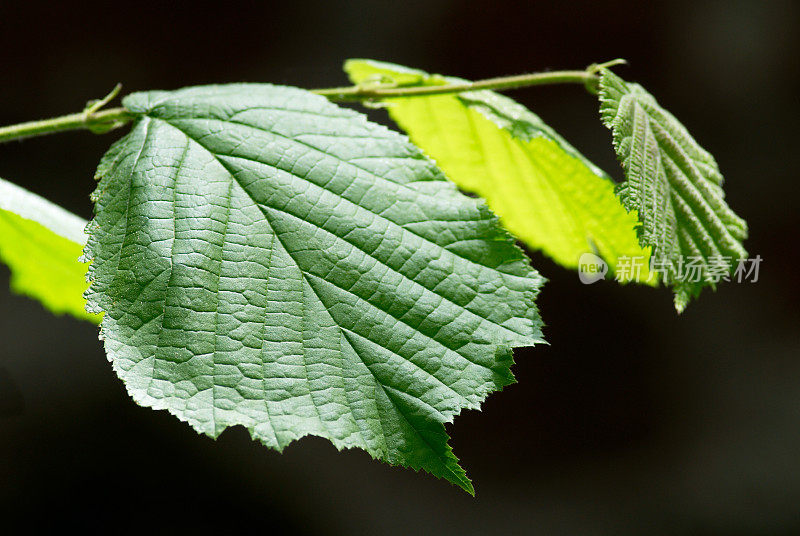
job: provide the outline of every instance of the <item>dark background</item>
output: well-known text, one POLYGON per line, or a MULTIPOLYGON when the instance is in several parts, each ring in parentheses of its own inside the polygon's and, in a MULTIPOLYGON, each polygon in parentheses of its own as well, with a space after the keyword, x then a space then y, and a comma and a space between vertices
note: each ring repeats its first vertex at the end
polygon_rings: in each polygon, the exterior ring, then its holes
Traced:
MULTIPOLYGON (((338 452, 326 441, 308 437, 279 454, 252 442, 243 429, 228 430, 214 443, 166 413, 135 407, 107 363, 93 325, 49 315, 36 302, 7 293, 7 268, 0 270, 0 527, 22 521, 28 530, 69 525, 116 532, 270 532, 362 534, 460 534, 629 535, 800 535, 800 335, 798 331, 798 216, 800 4, 787 2, 622 2, 374 1, 228 4, 118 3, 64 5, 0 2, 0 125, 79 111, 87 100, 103 96, 118 80, 129 91, 216 82, 261 81, 312 87, 344 85, 340 65, 347 57, 372 57, 472 79, 547 69, 575 68, 621 56, 631 61, 617 72, 646 86, 716 156, 725 175, 729 204, 751 223, 748 250, 765 258, 757 284, 725 284, 715 293, 707 291, 678 318, 668 291, 612 284, 581 285, 576 275, 533 253, 534 264, 550 279, 540 298, 549 346, 516 353, 518 384, 490 397, 481 412, 465 412, 450 428, 454 448, 476 484, 476 499, 430 476, 377 463, 361 451, 338 452)), ((0 146, 0 175, 89 218, 94 166, 117 134, 99 136, 80 131, 0 146)), ((607 132, 597 119, 596 103, 580 86, 531 88, 513 93, 610 174, 620 177, 607 132)))

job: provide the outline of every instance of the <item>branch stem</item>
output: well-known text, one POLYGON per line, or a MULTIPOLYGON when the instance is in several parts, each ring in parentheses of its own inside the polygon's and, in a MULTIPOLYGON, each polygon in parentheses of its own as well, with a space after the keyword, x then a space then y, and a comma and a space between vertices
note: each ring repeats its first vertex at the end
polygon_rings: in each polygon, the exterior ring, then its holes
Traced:
POLYGON ((334 101, 350 101, 373 100, 402 97, 426 96, 458 93, 481 90, 505 90, 542 85, 563 84, 592 84, 597 78, 597 74, 588 70, 558 71, 526 74, 486 79, 479 81, 426 86, 397 87, 365 86, 355 86, 312 90, 312 92, 329 98, 334 101))
POLYGON ((113 108, 105 110, 72 114, 44 120, 34 121, 4 127, 0 127, 0 143, 32 137, 66 131, 87 129, 97 133, 103 133, 115 128, 122 126, 132 120, 133 115, 123 108, 113 108))
MULTIPOLYGON (((624 60, 613 60, 602 64, 594 64, 583 70, 552 71, 486 79, 473 82, 444 83, 440 85, 398 87, 386 84, 366 85, 310 90, 312 92, 325 97, 332 101, 371 101, 391 98, 424 96, 450 94, 481 90, 504 90, 543 85, 564 84, 583 84, 591 93, 596 93, 600 70, 624 62, 624 60)), ((129 123, 136 117, 124 108, 100 109, 118 94, 119 85, 106 97, 98 101, 93 101, 83 112, 44 120, 28 122, 4 127, 0 127, 0 143, 65 131, 78 130, 89 130, 95 133, 104 133, 129 123)))

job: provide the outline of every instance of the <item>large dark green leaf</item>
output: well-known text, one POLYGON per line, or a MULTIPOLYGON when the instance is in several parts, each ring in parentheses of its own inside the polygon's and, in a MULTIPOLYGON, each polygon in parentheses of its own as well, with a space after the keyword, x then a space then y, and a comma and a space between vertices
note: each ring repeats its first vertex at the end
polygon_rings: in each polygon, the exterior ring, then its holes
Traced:
POLYGON ((228 426, 243 425, 266 446, 278 449, 307 434, 328 438, 339 448, 358 447, 387 462, 426 470, 472 492, 472 487, 449 447, 444 425, 464 408, 477 408, 488 393, 511 383, 511 348, 540 342, 540 321, 533 302, 542 281, 484 204, 461 194, 421 152, 401 136, 304 90, 268 85, 226 85, 134 94, 123 103, 137 117, 132 132, 115 145, 101 162, 87 254, 92 261, 89 301, 94 310, 107 312, 101 328, 110 360, 135 400, 143 405, 167 410, 205 434, 216 438, 228 426))

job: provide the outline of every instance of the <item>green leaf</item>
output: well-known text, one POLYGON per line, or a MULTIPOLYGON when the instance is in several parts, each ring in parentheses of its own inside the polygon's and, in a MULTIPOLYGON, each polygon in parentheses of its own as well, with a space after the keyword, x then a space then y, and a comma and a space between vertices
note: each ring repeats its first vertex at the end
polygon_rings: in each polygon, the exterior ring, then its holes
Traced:
MULTIPOLYGON (((639 246, 634 228, 637 222, 636 215, 627 212, 614 193, 614 183, 607 175, 586 159, 533 113, 511 99, 490 91, 477 91, 468 93, 386 99, 389 115, 409 134, 412 141, 433 158, 450 179, 463 189, 483 197, 507 229, 532 248, 539 249, 565 267, 577 268, 581 254, 592 252, 604 258, 613 272, 620 257, 639 257, 643 267, 640 280, 655 284, 646 270, 650 253, 639 246)), ((344 67, 353 82, 359 84, 391 83, 402 87, 464 82, 457 78, 439 76, 397 65, 369 60, 348 60, 344 67)), ((617 273, 622 280, 627 280, 631 274, 617 273)))
POLYGON ((79 261, 86 238, 83 231, 86 221, 32 193, 0 178, 0 259, 11 268, 11 290, 38 300, 48 309, 57 314, 68 313, 78 318, 98 322, 100 316, 87 313, 82 295, 86 288, 86 266, 79 261))
POLYGON ((676 308, 680 313, 692 297, 696 297, 704 286, 714 287, 720 276, 718 266, 725 266, 725 258, 732 261, 725 272, 730 273, 738 260, 748 257, 741 241, 747 237, 747 223, 734 213, 724 201, 723 178, 713 157, 699 145, 678 120, 663 108, 640 85, 626 82, 608 70, 602 70, 599 93, 601 117, 606 126, 612 130, 614 146, 626 175, 626 181, 619 186, 618 194, 627 208, 639 214, 640 224, 637 229, 641 245, 652 247, 654 270, 657 265, 664 281, 673 287, 676 308), (694 262, 699 269, 688 270, 688 262, 694 262))
POLYGON ((94 310, 107 312, 101 330, 114 368, 137 403, 170 412, 202 433, 215 438, 228 426, 243 425, 261 443, 279 450, 305 434, 326 437, 338 448, 358 447, 387 462, 425 470, 474 492, 448 444, 444 425, 464 408, 477 408, 488 393, 513 382, 511 348, 541 342, 540 321, 534 302, 542 280, 484 204, 461 194, 424 155, 405 138, 304 90, 270 85, 227 85, 133 94, 122 102, 137 117, 132 132, 112 147, 99 165, 95 220, 91 221, 87 256, 91 259, 89 301, 94 310))

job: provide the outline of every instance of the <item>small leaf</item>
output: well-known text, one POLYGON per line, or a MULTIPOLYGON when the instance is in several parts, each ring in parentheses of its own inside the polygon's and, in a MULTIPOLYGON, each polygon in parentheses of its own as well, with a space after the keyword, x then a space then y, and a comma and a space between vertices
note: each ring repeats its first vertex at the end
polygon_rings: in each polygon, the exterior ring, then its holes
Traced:
POLYGON ((11 268, 11 290, 38 300, 50 311, 58 314, 67 313, 81 319, 99 322, 100 317, 85 311, 85 300, 82 295, 86 288, 86 266, 79 261, 86 236, 83 231, 86 221, 54 204, 5 180, 0 179, 0 259, 11 268))
POLYGON ((731 271, 737 260, 748 256, 741 242, 747 237, 747 223, 734 213, 724 201, 723 178, 713 157, 699 145, 678 120, 663 108, 640 85, 626 82, 608 70, 602 70, 599 94, 601 116, 605 125, 612 130, 615 149, 626 174, 626 180, 619 187, 618 194, 627 208, 638 213, 640 222, 637 228, 640 244, 653 248, 653 265, 662 266, 664 282, 673 286, 676 309, 681 312, 691 298, 697 297, 704 286, 714 287, 719 275, 713 267, 722 259, 731 259, 731 271), (687 268, 688 259, 693 259, 697 267, 690 272, 687 268))
MULTIPOLYGON (((592 251, 605 259, 613 271, 620 257, 638 257, 643 265, 640 281, 656 284, 647 271, 649 252, 639 246, 634 228, 637 222, 636 215, 628 213, 614 194, 614 183, 604 172, 591 163, 532 112, 509 98, 490 91, 477 91, 467 93, 385 99, 388 112, 413 141, 435 160, 448 177, 463 189, 483 197, 508 230, 530 247, 541 250, 566 268, 577 268, 582 254, 592 251)), ((369 60, 348 60, 344 68, 355 84, 390 83, 402 87, 465 82, 461 79, 430 74, 394 64, 369 60)), ((618 273, 624 281, 629 275, 618 273)))
POLYGON ((229 426, 242 425, 261 443, 279 450, 307 434, 329 438, 337 448, 358 447, 387 462, 425 470, 474 492, 448 443, 444 425, 464 408, 477 408, 489 393, 513 382, 511 348, 541 342, 540 321, 534 302, 542 280, 484 204, 461 194, 421 152, 401 136, 301 89, 267 85, 226 85, 133 94, 122 104, 137 117, 132 132, 112 147, 100 164, 87 255, 93 261, 88 299, 94 310, 107 312, 101 328, 109 357, 132 397, 142 405, 167 410, 202 433, 216 437, 229 426))

